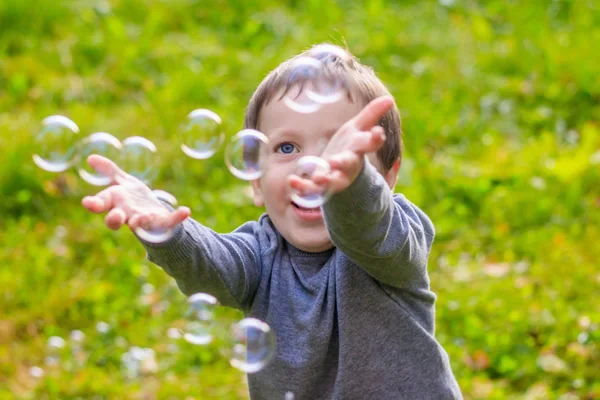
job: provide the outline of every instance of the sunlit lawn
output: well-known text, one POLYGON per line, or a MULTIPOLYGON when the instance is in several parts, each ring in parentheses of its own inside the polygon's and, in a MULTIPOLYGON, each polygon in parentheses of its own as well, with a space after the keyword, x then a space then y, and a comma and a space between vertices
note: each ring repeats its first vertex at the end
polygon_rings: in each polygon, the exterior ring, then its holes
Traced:
MULTIPOLYGON (((207 107, 220 115, 229 138, 241 128, 246 104, 259 82, 274 66, 316 42, 344 42, 364 63, 373 66, 395 96, 403 118, 405 155, 397 188, 433 219, 437 232, 429 266, 433 290, 437 293, 437 337, 449 354, 465 398, 600 399, 600 310, 595 299, 600 289, 600 210, 600 83, 594 58, 600 42, 600 11, 594 1, 516 2, 494 1, 386 2, 222 1, 218 2, 139 0, 69 2, 5 0, 0 3, 0 143, 3 153, 0 169, 0 398, 247 398, 243 376, 221 355, 222 339, 202 349, 182 343, 176 353, 166 332, 182 318, 186 300, 162 270, 144 261, 145 253, 127 229, 114 233, 103 225, 103 217, 87 214, 80 205, 81 197, 98 189, 80 181, 73 170, 56 175, 37 169, 32 161, 32 139, 44 117, 55 113, 69 116, 80 126, 82 138, 96 131, 108 131, 120 139, 142 134, 157 145, 160 158, 156 187, 170 191, 205 225, 224 233, 263 213, 251 204, 245 183, 234 178, 224 166, 222 152, 203 162, 183 156, 176 132, 189 111, 207 107), (67 355, 63 367, 50 368, 44 365, 46 340, 54 334, 65 338, 75 329, 85 332, 85 366, 71 371, 67 355), (147 371, 140 380, 124 380, 120 356, 132 346, 154 349, 159 369, 147 371), (46 370, 42 378, 31 377, 32 365, 46 370), (110 324, 108 334, 95 330, 100 321, 110 324), (154 292, 143 297, 143 283, 153 284, 154 292)), ((236 311, 221 309, 219 319, 224 325, 241 317, 236 311)))

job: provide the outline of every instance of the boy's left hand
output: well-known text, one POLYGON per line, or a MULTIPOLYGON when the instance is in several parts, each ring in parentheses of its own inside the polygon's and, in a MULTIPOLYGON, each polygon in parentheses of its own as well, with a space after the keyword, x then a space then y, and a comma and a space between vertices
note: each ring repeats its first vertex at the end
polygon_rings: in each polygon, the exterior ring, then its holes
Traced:
POLYGON ((290 176, 289 183, 292 188, 300 192, 318 192, 318 188, 326 185, 331 193, 338 193, 349 187, 359 174, 363 166, 365 154, 374 152, 381 148, 385 141, 385 131, 378 124, 382 116, 394 106, 394 99, 390 96, 383 96, 373 100, 362 109, 360 113, 343 125, 331 138, 321 157, 330 164, 331 170, 328 174, 313 175, 310 179, 305 179, 295 175, 290 176))

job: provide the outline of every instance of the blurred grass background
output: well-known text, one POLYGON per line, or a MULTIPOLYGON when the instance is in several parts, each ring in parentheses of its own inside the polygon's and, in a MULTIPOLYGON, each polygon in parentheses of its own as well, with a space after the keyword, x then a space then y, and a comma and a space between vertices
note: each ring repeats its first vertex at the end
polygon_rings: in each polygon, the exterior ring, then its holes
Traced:
MULTIPOLYGON (((595 0, 519 1, 489 0, 390 1, 154 0, 110 0, 38 1, 4 0, 0 2, 0 212, 0 398, 164 398, 231 399, 248 398, 244 378, 219 355, 218 345, 200 349, 185 346, 176 354, 169 353, 167 331, 182 314, 185 299, 161 270, 144 261, 144 251, 127 230, 114 233, 105 228, 101 217, 87 214, 79 200, 97 189, 79 181, 74 173, 52 174, 36 169, 31 161, 33 136, 45 116, 62 113, 78 123, 84 135, 107 130, 121 139, 140 134, 157 143, 161 156, 159 188, 173 192, 206 225, 224 233, 262 214, 247 198, 246 184, 230 176, 219 154, 205 162, 185 158, 178 148, 176 129, 193 108, 210 108, 222 117, 229 137, 241 128, 246 103, 263 76, 285 59, 319 42, 345 43, 364 63, 373 66, 395 96, 402 115, 406 151, 397 189, 422 208, 433 220, 438 230, 429 265, 433 289, 437 294, 437 336, 447 351, 466 399, 600 399, 600 267, 600 126, 600 82, 597 57, 600 50, 600 4, 595 0), (43 365, 45 343, 50 335, 68 336, 75 328, 85 332, 88 361, 82 370, 47 369, 44 378, 31 378, 28 368, 43 365), (125 382, 120 371, 120 356, 130 345, 154 348, 161 369, 136 382, 125 382), (102 320, 112 326, 109 333, 98 332, 95 327, 102 320), (155 292, 143 296, 142 284, 152 284, 155 292)), ((224 322, 241 316, 229 310, 221 310, 224 322)))

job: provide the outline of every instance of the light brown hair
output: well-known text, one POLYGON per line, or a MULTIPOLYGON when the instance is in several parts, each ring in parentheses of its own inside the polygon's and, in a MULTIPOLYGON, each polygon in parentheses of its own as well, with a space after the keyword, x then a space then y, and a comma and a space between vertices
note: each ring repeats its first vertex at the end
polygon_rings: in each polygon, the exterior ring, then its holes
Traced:
MULTIPOLYGON (((346 88, 349 100, 360 102, 361 107, 377 97, 390 94, 386 87, 375 74, 372 68, 364 65, 348 51, 338 46, 327 44, 314 46, 310 49, 284 62, 266 76, 252 96, 246 111, 244 123, 244 128, 259 130, 260 114, 263 107, 270 102, 277 93, 284 93, 277 100, 281 99, 293 85, 304 85, 303 77, 294 73, 294 61, 301 57, 312 57, 321 61, 326 73, 341 80, 346 88)), ((378 158, 386 172, 391 169, 395 161, 402 159, 402 138, 400 117, 397 108, 395 106, 380 119, 380 125, 385 129, 386 141, 384 145, 377 153, 378 158)))

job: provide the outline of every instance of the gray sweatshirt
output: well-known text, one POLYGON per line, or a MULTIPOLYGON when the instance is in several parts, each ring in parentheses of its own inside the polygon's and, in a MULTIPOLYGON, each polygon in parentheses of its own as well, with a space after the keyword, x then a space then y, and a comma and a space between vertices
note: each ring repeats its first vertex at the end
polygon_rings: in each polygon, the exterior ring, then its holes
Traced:
POLYGON ((365 161, 365 167, 349 188, 331 198, 323 207, 325 222, 335 248, 321 253, 308 253, 300 250, 285 241, 266 214, 256 221, 246 223, 230 234, 219 234, 190 219, 179 226, 172 240, 160 245, 145 244, 149 259, 175 278, 180 289, 188 295, 198 292, 212 293, 222 304, 243 310, 245 314, 266 321, 276 333, 278 349, 274 360, 262 370, 248 376, 251 399, 283 400, 286 392, 293 392, 296 400, 335 399, 461 399, 461 393, 450 367, 448 356, 435 338, 435 294, 430 291, 427 262, 434 235, 434 228, 429 218, 402 195, 394 195, 374 167, 365 161))

